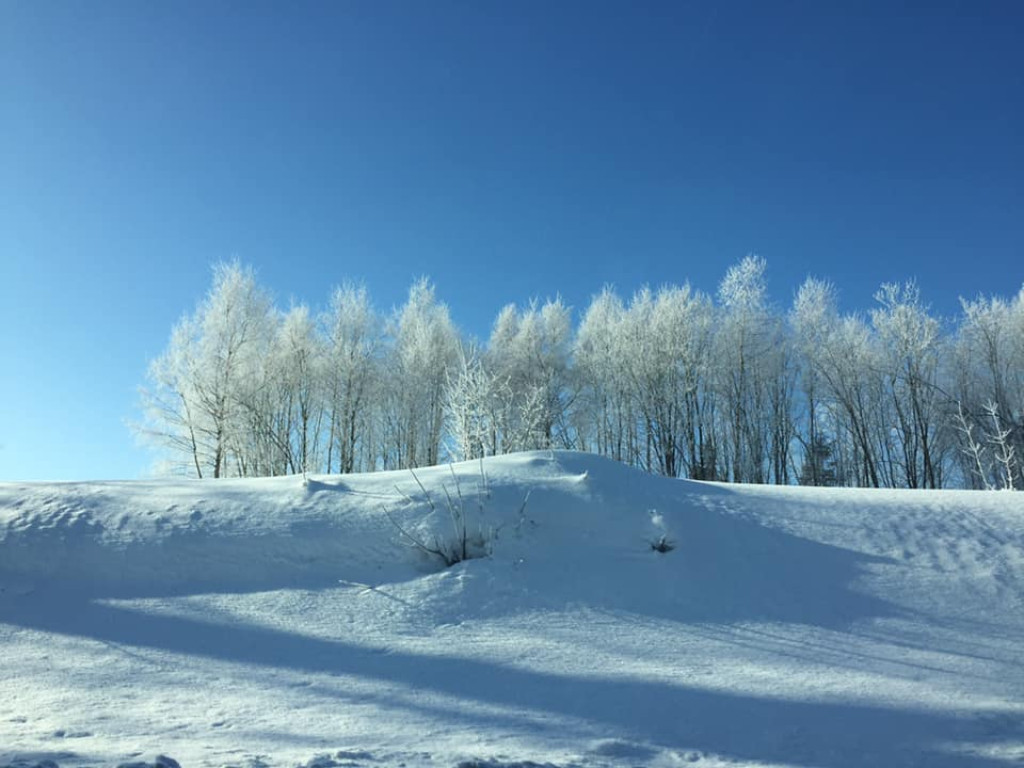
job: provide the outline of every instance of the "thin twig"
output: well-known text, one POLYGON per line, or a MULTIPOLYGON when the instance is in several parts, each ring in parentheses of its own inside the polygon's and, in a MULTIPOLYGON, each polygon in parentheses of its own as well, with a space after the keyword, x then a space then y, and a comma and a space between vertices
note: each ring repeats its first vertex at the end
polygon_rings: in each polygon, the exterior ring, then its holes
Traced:
POLYGON ((451 553, 445 552, 435 540, 435 546, 431 547, 426 544, 419 538, 412 534, 402 526, 397 521, 390 513, 386 507, 382 505, 382 509, 389 520, 401 534, 405 536, 417 549, 427 554, 439 557, 445 562, 446 566, 452 565, 458 561, 452 559, 451 553))
POLYGON ((409 471, 426 498, 427 502, 430 507, 431 511, 436 511, 436 507, 431 496, 425 488, 413 469, 411 467, 409 471))

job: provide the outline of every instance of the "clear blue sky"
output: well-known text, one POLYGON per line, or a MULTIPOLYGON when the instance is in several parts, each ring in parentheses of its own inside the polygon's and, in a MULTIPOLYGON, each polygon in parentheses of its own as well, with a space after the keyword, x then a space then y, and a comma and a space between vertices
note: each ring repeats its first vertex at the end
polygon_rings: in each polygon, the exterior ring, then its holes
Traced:
POLYGON ((501 304, 560 293, 579 310, 607 282, 627 294, 645 283, 683 282, 711 291, 728 266, 753 251, 767 258, 772 295, 783 304, 808 273, 833 279, 846 309, 867 309, 878 283, 915 277, 935 310, 952 314, 958 294, 1015 293, 1024 281, 1024 2, 1003 2, 737 2, 420 1, 396 2, 77 2, 0 1, 0 479, 136 478, 150 465, 123 422, 133 418, 147 363, 164 349, 172 326, 207 290, 212 262, 238 256, 286 306, 290 296, 317 305, 345 278, 363 280, 382 309, 400 302, 414 276, 429 274, 463 330, 483 336, 501 304))

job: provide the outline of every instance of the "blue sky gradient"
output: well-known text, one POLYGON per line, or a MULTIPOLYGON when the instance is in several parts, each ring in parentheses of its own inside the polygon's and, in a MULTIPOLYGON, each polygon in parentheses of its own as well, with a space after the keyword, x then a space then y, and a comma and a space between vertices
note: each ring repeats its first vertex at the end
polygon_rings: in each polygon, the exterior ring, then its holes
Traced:
POLYGON ((959 295, 1016 293, 1024 280, 1024 6, 1018 2, 560 2, 91 2, 6 1, 0 14, 0 479, 101 479, 140 476, 151 463, 127 429, 148 362, 165 348, 173 323, 208 289, 211 263, 234 257, 253 266, 284 307, 292 297, 319 306, 344 279, 363 281, 382 310, 400 302, 414 277, 429 275, 464 331, 484 336, 501 305, 559 293, 579 311, 608 282, 627 295, 645 283, 685 282, 712 292, 728 266, 753 251, 767 258, 772 296, 782 305, 810 273, 837 283, 845 310, 868 309, 880 282, 916 278, 936 312, 952 315, 959 295))

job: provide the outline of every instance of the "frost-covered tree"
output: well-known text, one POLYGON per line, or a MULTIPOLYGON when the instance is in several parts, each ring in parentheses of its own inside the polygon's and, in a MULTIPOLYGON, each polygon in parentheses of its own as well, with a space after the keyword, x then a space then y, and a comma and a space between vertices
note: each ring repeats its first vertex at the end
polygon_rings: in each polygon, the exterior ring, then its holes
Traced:
POLYGON ((185 316, 174 328, 168 348, 149 368, 150 387, 143 392, 143 401, 149 423, 145 429, 171 451, 179 467, 191 466, 198 477, 219 477, 234 473, 246 438, 247 417, 243 403, 248 382, 256 378, 270 345, 274 329, 273 305, 268 294, 258 285, 253 270, 232 262, 215 265, 212 288, 193 313, 185 316))
POLYGON ((767 445, 768 481, 780 484, 790 483, 793 462, 792 450, 798 439, 796 419, 797 403, 797 358, 793 345, 789 327, 781 317, 772 315, 766 329, 767 349, 764 359, 765 412, 763 416, 767 426, 767 445))
POLYGON ((375 466, 372 435, 374 402, 371 397, 378 383, 378 359, 383 349, 382 328, 365 287, 345 283, 332 294, 329 310, 321 320, 326 345, 323 387, 329 415, 326 454, 326 470, 346 473, 371 469, 375 466))
MULTIPOLYGON (((803 384, 809 416, 804 435, 805 451, 819 451, 816 459, 821 460, 820 449, 812 446, 827 444, 831 446, 829 454, 840 484, 878 487, 891 484, 881 465, 887 442, 887 401, 877 372, 880 368, 877 345, 868 325, 857 315, 840 316, 833 287, 821 281, 809 280, 801 288, 794 307, 793 322, 802 360, 801 380, 803 384)), ((820 473, 812 469, 805 477, 820 477, 820 473)))
POLYGON ((319 469, 321 440, 325 412, 324 385, 326 349, 309 309, 304 305, 296 305, 282 317, 268 361, 274 378, 278 384, 280 407, 286 418, 287 456, 289 469, 292 473, 313 471, 319 469))
POLYGON ((628 372, 625 365, 622 332, 626 311, 621 300, 610 287, 606 287, 602 292, 594 297, 582 319, 576 336, 573 354, 579 396, 576 409, 576 430, 583 448, 620 461, 631 461, 631 446, 635 445, 636 421, 628 372))
POLYGON ((619 342, 622 358, 620 365, 629 383, 635 407, 643 428, 642 463, 651 470, 670 476, 715 477, 715 451, 713 435, 706 430, 705 414, 712 314, 711 302, 704 295, 685 286, 666 286, 655 293, 645 288, 635 294, 620 326, 619 342))
POLYGON ((450 318, 447 306, 436 299, 434 286, 427 279, 419 279, 410 289, 407 302, 396 314, 393 321, 394 345, 386 361, 388 410, 384 415, 386 426, 385 466, 404 468, 438 464, 444 419, 444 394, 447 380, 459 361, 459 336, 450 318))
POLYGON ((822 362, 819 358, 822 345, 827 343, 837 323, 835 289, 829 282, 809 277, 797 291, 789 318, 798 373, 798 382, 802 396, 802 425, 796 432, 803 449, 802 463, 799 475, 801 484, 816 485, 831 485, 837 481, 834 465, 835 422, 830 416, 827 383, 820 370, 822 362))
POLYGON ((963 312, 955 341, 954 370, 952 374, 952 397, 957 403, 954 419, 965 481, 971 487, 997 487, 1024 488, 1024 471, 1021 460, 1024 455, 1024 287, 1012 300, 995 297, 979 297, 973 300, 960 299, 963 312))
POLYGON ((485 366, 482 351, 474 345, 462 345, 457 368, 450 372, 445 392, 445 422, 450 445, 449 455, 460 460, 469 460, 496 454, 509 406, 513 399, 509 382, 497 376, 485 366))
POLYGON ((571 312, 557 297, 540 306, 535 302, 520 312, 513 304, 503 308, 495 322, 485 357, 485 366, 507 397, 497 424, 492 449, 496 453, 551 447, 571 447, 573 440, 567 417, 568 403, 568 376, 572 335, 571 312))
POLYGON ((768 473, 766 458, 768 451, 767 391, 766 386, 768 359, 776 326, 767 308, 765 275, 766 263, 763 258, 750 255, 728 270, 719 287, 718 296, 722 309, 715 353, 725 438, 727 438, 730 479, 739 482, 766 482, 768 473))
POLYGON ((939 324, 921 303, 916 283, 910 282, 901 286, 894 283, 882 285, 875 297, 880 306, 871 312, 872 325, 878 336, 880 373, 884 379, 894 419, 890 432, 896 445, 892 460, 899 468, 903 483, 910 488, 937 488, 941 485, 943 447, 941 443, 944 419, 940 407, 939 363, 942 350, 939 324))
POLYGON ((149 365, 147 372, 147 385, 140 389, 141 403, 145 421, 135 427, 141 435, 167 451, 166 465, 172 472, 193 473, 200 478, 204 477, 204 468, 208 473, 207 457, 215 452, 216 434, 209 419, 201 416, 196 389, 193 382, 198 363, 198 324, 193 316, 185 316, 173 327, 167 349, 149 365))
POLYGON ((262 476, 313 471, 319 468, 320 436, 324 413, 322 390, 323 344, 308 308, 301 304, 284 313, 276 315, 273 335, 266 352, 239 389, 238 399, 244 422, 235 448, 233 473, 248 476, 262 476))

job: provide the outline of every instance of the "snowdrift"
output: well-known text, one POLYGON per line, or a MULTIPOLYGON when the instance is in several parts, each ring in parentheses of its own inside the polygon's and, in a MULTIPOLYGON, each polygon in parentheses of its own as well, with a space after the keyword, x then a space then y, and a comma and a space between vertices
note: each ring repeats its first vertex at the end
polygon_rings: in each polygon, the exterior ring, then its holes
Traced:
POLYGON ((191 766, 458 764, 498 765, 526 761, 581 765, 997 766, 1024 759, 1024 501, 1013 493, 864 491, 735 486, 662 479, 587 454, 536 452, 436 468, 369 475, 249 480, 0 485, 0 765, 56 760, 62 765, 115 765, 162 754, 191 766), (483 540, 482 557, 446 568, 411 542, 448 542, 454 534, 452 510, 464 515, 469 535, 483 540))

